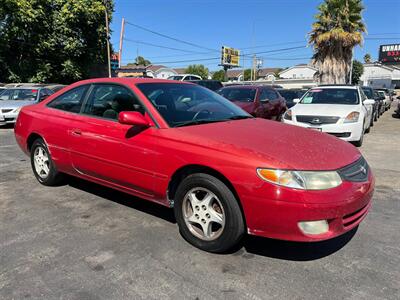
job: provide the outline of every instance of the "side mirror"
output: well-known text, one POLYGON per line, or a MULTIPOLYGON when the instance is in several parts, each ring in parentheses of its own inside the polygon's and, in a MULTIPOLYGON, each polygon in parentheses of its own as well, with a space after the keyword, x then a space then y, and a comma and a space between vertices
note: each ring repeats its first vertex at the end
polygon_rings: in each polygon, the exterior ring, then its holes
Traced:
MULTIPOLYGON (((269 99, 260 99, 260 102, 264 103, 268 103, 269 101, 269 99)), ((250 102, 250 101, 249 100, 249 102, 250 102)))
POLYGON ((293 101, 293 103, 299 103, 300 101, 300 99, 298 98, 294 98, 293 101))
POLYGON ((363 101, 363 104, 366 105, 374 105, 375 104, 375 100, 371 99, 367 99, 363 101))
POLYGON ((122 124, 130 125, 134 125, 144 127, 150 127, 149 123, 142 114, 136 111, 123 111, 119 113, 118 118, 118 122, 122 124))

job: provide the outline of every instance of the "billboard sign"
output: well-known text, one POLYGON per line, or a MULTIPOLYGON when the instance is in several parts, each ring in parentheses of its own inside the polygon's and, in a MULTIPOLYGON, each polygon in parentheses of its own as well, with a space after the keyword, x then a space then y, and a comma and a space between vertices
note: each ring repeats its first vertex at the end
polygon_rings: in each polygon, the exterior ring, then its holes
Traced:
POLYGON ((222 46, 221 59, 221 65, 229 67, 239 67, 240 50, 236 49, 230 47, 222 46))
POLYGON ((381 45, 379 51, 379 61, 382 63, 400 63, 400 44, 391 44, 389 45, 381 45))

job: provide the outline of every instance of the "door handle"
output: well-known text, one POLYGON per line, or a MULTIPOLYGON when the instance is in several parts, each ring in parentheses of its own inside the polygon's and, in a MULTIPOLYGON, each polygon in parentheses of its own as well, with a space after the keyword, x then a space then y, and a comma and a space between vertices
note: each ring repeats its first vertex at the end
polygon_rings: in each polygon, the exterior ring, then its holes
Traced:
POLYGON ((81 135, 82 133, 80 129, 73 129, 72 132, 73 135, 81 135))

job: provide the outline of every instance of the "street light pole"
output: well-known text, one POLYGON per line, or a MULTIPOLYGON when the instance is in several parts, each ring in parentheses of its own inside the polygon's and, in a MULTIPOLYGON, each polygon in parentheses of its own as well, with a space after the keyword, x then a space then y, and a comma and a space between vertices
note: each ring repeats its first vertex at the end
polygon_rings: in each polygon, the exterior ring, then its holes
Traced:
POLYGON ((107 0, 104 1, 105 13, 106 31, 107 52, 108 72, 108 77, 111 78, 111 67, 110 54, 110 50, 109 33, 109 20, 108 15, 107 0))

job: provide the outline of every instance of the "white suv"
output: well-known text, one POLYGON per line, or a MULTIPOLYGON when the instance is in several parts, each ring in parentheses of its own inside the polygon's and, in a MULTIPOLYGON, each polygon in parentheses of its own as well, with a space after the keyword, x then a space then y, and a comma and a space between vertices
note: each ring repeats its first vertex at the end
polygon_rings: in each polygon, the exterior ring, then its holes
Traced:
POLYGON ((177 75, 169 76, 168 79, 171 80, 183 81, 198 80, 202 80, 202 77, 197 75, 191 74, 179 74, 181 75, 177 75))
POLYGON ((286 112, 283 117, 283 122, 286 123, 321 131, 335 136, 347 141, 351 141, 357 146, 361 146, 363 141, 364 133, 369 131, 372 117, 373 107, 375 101, 367 98, 361 88, 357 86, 343 85, 325 85, 313 88, 304 94, 302 98, 292 100, 297 104, 286 112))

